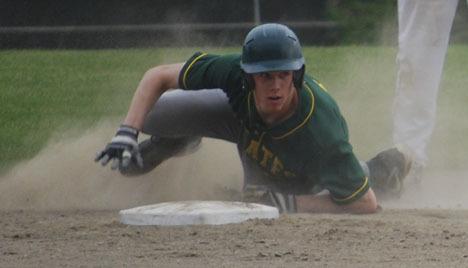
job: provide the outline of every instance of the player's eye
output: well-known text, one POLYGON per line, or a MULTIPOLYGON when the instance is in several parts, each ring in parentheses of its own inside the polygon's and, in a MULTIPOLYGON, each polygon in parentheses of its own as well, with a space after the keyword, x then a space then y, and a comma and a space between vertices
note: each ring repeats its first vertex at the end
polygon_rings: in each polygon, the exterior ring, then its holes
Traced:
POLYGON ((290 71, 282 71, 278 73, 279 78, 282 79, 286 79, 291 73, 290 71))
POLYGON ((270 73, 266 72, 262 72, 264 73, 260 73, 260 77, 264 79, 269 79, 271 77, 270 73))

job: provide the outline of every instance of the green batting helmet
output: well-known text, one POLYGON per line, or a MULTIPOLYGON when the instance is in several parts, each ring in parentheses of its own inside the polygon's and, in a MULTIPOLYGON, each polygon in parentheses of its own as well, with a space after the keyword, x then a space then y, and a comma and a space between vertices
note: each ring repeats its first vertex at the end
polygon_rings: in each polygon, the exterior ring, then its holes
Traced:
POLYGON ((295 78, 294 83, 297 89, 300 89, 302 84, 305 65, 305 62, 299 40, 293 31, 283 24, 270 23, 257 26, 248 33, 245 39, 243 46, 240 67, 246 75, 250 74, 275 71, 294 71, 295 78))

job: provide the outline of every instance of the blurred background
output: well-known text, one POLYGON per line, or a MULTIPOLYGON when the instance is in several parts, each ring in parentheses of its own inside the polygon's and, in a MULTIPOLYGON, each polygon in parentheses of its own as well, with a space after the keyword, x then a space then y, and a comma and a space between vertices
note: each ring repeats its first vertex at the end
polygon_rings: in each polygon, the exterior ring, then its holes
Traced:
MULTIPOLYGON (((291 1, 269 0, 80 0, 0 0, 0 210, 24 208, 39 209, 88 208, 98 209, 119 208, 177 199, 220 199, 242 186, 242 171, 235 146, 226 142, 206 139, 199 152, 190 156, 169 160, 148 175, 130 180, 93 162, 96 152, 105 146, 126 114, 130 100, 143 74, 150 68, 160 64, 186 61, 197 49, 216 54, 239 52, 245 35, 255 25, 268 22, 279 22, 289 25, 300 38, 307 64, 307 72, 322 83, 338 103, 347 120, 351 142, 359 159, 366 160, 392 145, 392 107, 396 77, 397 29, 397 0, 297 0, 291 1)), ((466 1, 460 1, 452 30, 438 102, 437 122, 429 148, 430 161, 423 191, 406 195, 413 200, 402 200, 403 205, 416 207, 435 206, 468 208, 467 132, 468 74, 468 10, 466 1)))
MULTIPOLYGON (((77 0, 0 0, 0 48, 78 48, 82 49, 95 48, 119 48, 165 46, 181 46, 240 45, 248 29, 257 24, 269 22, 279 22, 287 24, 300 36, 304 45, 382 44, 393 45, 396 41, 397 22, 396 17, 396 0, 296 0, 292 1, 276 0, 239 0, 235 1, 219 0, 140 0, 136 1, 126 0, 77 0)), ((465 1, 460 1, 452 35, 452 42, 461 43, 468 43, 468 32, 465 26, 468 21, 468 14, 465 1)))

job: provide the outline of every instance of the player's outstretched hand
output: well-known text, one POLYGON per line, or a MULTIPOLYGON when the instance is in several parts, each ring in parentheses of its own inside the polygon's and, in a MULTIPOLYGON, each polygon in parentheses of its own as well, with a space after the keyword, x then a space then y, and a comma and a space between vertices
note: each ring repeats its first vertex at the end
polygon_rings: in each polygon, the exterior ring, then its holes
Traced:
POLYGON ((98 153, 95 159, 96 162, 100 161, 103 166, 107 165, 108 162, 112 160, 111 168, 116 170, 119 166, 122 169, 127 169, 132 162, 136 163, 139 167, 143 167, 143 161, 140 153, 138 144, 137 139, 139 134, 138 130, 132 127, 124 125, 121 125, 117 131, 116 135, 113 138, 110 143, 108 143, 104 150, 98 153))

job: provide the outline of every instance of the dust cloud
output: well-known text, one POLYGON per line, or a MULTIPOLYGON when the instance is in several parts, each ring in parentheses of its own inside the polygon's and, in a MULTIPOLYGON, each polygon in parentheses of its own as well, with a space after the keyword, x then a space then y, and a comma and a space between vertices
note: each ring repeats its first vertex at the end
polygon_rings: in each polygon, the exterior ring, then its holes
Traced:
MULTIPOLYGON (((201 148, 192 155, 170 159, 149 174, 140 177, 128 178, 93 161, 93 155, 107 143, 115 128, 114 124, 104 123, 76 138, 50 143, 33 159, 20 163, 0 180, 0 210, 55 210, 78 209, 98 210, 105 209, 119 209, 173 200, 198 200, 229 199, 240 190, 242 182, 242 171, 234 144, 205 138, 201 148)), ((468 209, 468 196, 465 191, 468 187, 467 172, 457 171, 448 172, 435 171, 424 174, 424 179, 419 186, 409 181, 403 196, 399 200, 383 201, 383 208, 423 208, 468 209)))
POLYGON ((427 208, 450 209, 468 209, 468 197, 467 193, 468 187, 468 171, 456 170, 449 171, 435 170, 427 170, 423 175, 420 184, 415 183, 410 177, 406 183, 405 190, 400 199, 383 202, 383 207, 394 208, 427 208))
POLYGON ((51 143, 40 152, 33 159, 20 163, 4 176, 0 178, 0 210, 56 210, 79 209, 99 210, 104 209, 120 209, 172 200, 221 199, 230 198, 229 194, 238 191, 241 186, 242 171, 235 146, 226 142, 209 139, 204 139, 201 147, 195 154, 171 159, 163 163, 155 170, 144 176, 129 178, 122 176, 116 171, 111 171, 109 165, 104 168, 99 164, 94 162, 94 157, 97 151, 103 148, 111 138, 115 130, 115 124, 104 123, 76 138, 51 143))

